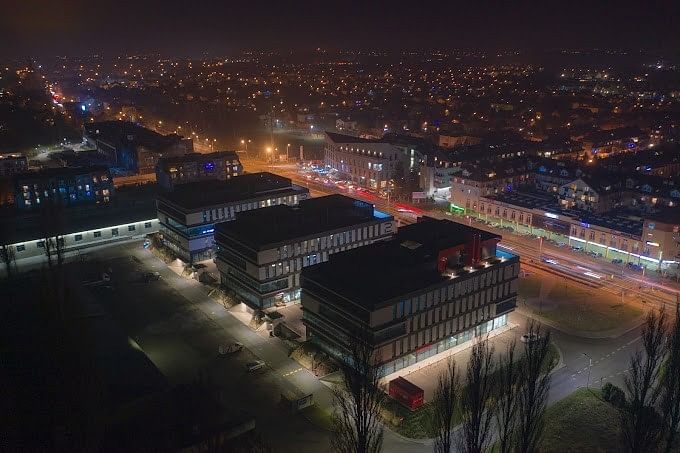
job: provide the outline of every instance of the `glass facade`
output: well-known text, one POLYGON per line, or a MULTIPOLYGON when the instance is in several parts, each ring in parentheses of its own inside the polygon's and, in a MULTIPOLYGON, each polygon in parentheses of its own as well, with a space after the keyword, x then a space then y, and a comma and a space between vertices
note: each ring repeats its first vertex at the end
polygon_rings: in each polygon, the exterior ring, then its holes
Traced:
POLYGON ((465 343, 478 336, 483 335, 491 331, 507 324, 507 314, 505 314, 467 330, 434 343, 424 346, 417 350, 402 356, 383 365, 381 372, 382 377, 412 365, 452 348, 465 343))

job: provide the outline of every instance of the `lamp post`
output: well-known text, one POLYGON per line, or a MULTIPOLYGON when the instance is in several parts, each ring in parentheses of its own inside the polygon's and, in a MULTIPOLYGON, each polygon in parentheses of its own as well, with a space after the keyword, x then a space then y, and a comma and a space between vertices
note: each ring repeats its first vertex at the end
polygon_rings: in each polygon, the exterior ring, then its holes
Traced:
POLYGON ((589 388, 589 384, 591 372, 592 364, 593 363, 592 360, 591 356, 584 352, 583 354, 585 357, 589 359, 588 373, 587 378, 587 384, 586 388, 588 389, 589 388))
POLYGON ((287 162, 290 158, 289 153, 290 146, 291 146, 289 142, 286 146, 286 148, 287 162))

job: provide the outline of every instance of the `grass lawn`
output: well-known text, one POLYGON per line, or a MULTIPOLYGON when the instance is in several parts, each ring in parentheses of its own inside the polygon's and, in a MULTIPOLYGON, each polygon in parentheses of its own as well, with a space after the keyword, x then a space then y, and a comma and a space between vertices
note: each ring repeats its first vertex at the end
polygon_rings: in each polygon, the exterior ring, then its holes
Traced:
POLYGON ((533 312, 566 328, 584 331, 599 331, 613 329, 631 322, 642 315, 643 311, 637 307, 626 303, 622 304, 613 298, 605 297, 591 293, 584 292, 581 296, 570 298, 568 303, 563 302, 552 306, 547 305, 551 302, 546 302, 546 306, 543 310, 535 301, 530 307, 533 312))
POLYGON ((332 421, 332 414, 328 411, 321 408, 315 404, 302 410, 301 412, 305 418, 307 418, 311 423, 320 428, 329 431, 335 431, 332 421))
MULTIPOLYGON (((433 415, 432 410, 432 405, 427 403, 415 411, 410 410, 390 397, 386 397, 383 406, 383 415, 392 430, 407 438, 420 439, 431 437, 430 432, 431 420, 433 415)), ((556 364, 559 359, 559 352, 552 342, 546 361, 546 369, 548 363, 552 363, 556 364)), ((459 425, 462 421, 462 415, 458 405, 454 414, 454 425, 459 425)), ((520 359, 522 350, 522 345, 518 344, 517 355, 520 359)), ((460 391, 464 392, 465 388, 460 391)))
POLYGON ((621 452, 618 412, 612 405, 599 399, 599 391, 595 390, 580 389, 549 407, 546 414, 546 427, 540 448, 542 452, 621 452))
POLYGON ((525 298, 534 298, 539 297, 540 293, 541 284, 541 280, 535 276, 528 277, 519 277, 518 293, 520 297, 525 298))
MULTIPOLYGON (((411 411, 390 397, 386 397, 383 406, 383 414, 389 425, 392 430, 405 437, 415 439, 422 439, 431 437, 430 432, 431 422, 433 415, 433 409, 431 403, 427 403, 415 411, 411 411)), ((461 415, 458 409, 454 415, 454 424, 458 425, 461 421, 461 415)))

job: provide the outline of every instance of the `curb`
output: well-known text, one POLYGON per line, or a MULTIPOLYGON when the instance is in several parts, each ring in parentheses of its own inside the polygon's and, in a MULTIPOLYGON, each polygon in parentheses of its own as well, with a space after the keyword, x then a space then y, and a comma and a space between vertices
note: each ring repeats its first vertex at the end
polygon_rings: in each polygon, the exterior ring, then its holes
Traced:
POLYGON ((425 446, 429 444, 432 440, 432 438, 417 439, 411 438, 406 437, 398 433, 390 428, 387 424, 383 422, 384 430, 391 433, 396 437, 404 441, 425 446))

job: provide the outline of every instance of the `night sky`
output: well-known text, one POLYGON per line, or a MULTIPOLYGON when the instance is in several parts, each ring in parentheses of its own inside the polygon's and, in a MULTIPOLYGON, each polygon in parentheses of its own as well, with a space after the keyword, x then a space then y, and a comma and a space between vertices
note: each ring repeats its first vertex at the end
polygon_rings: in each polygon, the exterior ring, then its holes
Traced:
POLYGON ((0 0, 0 57, 12 57, 153 52, 179 56, 222 55, 245 49, 311 50, 317 47, 328 49, 430 49, 435 48, 508 49, 596 48, 670 50, 680 49, 680 33, 675 22, 680 14, 680 1, 646 2, 605 1, 521 2, 450 1, 428 2, 277 1, 273 2, 241 1, 118 1, 0 0))

